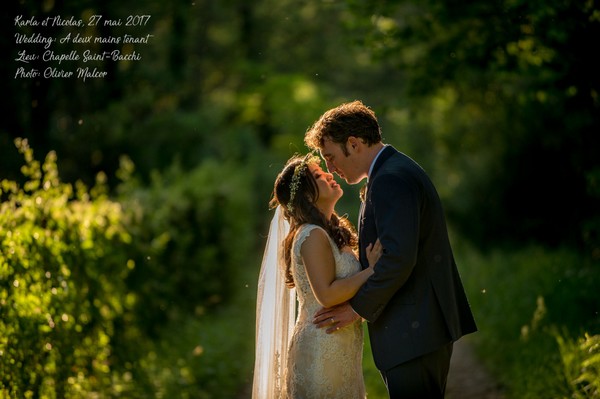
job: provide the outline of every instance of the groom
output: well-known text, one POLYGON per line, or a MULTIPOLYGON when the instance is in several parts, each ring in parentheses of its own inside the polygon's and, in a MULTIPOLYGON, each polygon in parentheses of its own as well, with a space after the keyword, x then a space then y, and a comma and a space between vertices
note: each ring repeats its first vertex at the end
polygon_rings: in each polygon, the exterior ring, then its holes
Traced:
POLYGON ((387 387, 390 398, 443 398, 454 341, 466 334, 475 332, 477 328, 464 291, 449 242, 444 213, 436 189, 422 168, 411 159, 391 146, 382 144, 380 127, 374 112, 358 100, 329 110, 306 132, 305 141, 310 148, 320 150, 330 172, 335 172, 350 184, 356 184, 367 178, 366 191, 363 195, 358 226, 360 259, 364 268, 367 264, 365 247, 379 238, 385 251, 376 265, 374 273, 349 303, 322 310, 316 314, 314 322, 319 328, 327 328, 327 333, 331 333, 362 317, 367 320, 374 359, 387 387))

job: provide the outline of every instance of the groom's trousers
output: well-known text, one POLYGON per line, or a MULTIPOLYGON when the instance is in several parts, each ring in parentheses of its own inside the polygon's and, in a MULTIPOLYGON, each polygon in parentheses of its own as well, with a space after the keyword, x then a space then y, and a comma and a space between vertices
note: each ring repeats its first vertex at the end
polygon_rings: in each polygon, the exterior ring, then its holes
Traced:
POLYGON ((389 370, 381 371, 382 376, 387 387, 390 399, 443 399, 444 397, 451 356, 454 344, 450 343, 435 351, 401 364, 389 370))

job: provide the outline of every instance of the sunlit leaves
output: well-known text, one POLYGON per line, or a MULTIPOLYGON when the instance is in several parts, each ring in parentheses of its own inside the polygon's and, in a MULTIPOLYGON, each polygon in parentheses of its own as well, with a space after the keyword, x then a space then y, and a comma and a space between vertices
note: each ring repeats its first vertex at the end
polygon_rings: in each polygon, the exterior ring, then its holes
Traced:
POLYGON ((22 186, 7 180, 2 182, 3 201, 0 205, 0 275, 3 288, 0 295, 0 369, 4 370, 0 378, 0 396, 53 398, 58 397, 81 397, 104 386, 110 386, 109 365, 113 332, 112 321, 123 314, 123 304, 133 302, 132 298, 125 299, 124 279, 129 271, 125 248, 130 236, 124 224, 125 217, 121 206, 106 197, 105 176, 99 175, 96 186, 89 190, 79 182, 75 193, 72 186, 59 180, 55 153, 49 152, 43 164, 36 160, 26 140, 18 139, 14 142, 25 160, 21 170, 26 181, 22 186))
POLYGON ((587 333, 581 338, 575 340, 556 331, 556 337, 559 347, 567 381, 572 390, 572 398, 579 399, 600 397, 600 335, 592 335, 587 333))
POLYGON ((541 67, 545 63, 552 61, 556 55, 555 51, 537 43, 533 37, 526 37, 515 42, 511 42, 506 45, 506 50, 507 54, 516 58, 523 69, 529 65, 533 67, 541 67))

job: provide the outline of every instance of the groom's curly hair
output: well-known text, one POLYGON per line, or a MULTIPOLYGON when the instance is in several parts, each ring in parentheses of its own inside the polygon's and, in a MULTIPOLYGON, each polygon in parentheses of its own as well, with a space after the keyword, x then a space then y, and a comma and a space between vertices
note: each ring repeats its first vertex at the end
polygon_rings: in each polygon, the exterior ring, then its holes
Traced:
POLYGON ((357 100, 352 102, 342 104, 325 112, 306 132, 304 141, 309 148, 315 150, 323 147, 326 138, 340 145, 345 155, 349 155, 346 148, 346 143, 349 137, 353 136, 360 139, 369 146, 376 144, 382 140, 381 130, 376 116, 373 110, 366 106, 361 101, 357 100))
POLYGON ((358 240, 355 228, 345 217, 339 217, 335 211, 328 221, 325 216, 315 205, 319 195, 318 186, 312 174, 307 170, 301 174, 296 194, 293 200, 293 207, 288 207, 291 195, 291 184, 295 169, 306 157, 295 155, 286 164, 275 180, 273 194, 270 204, 271 208, 281 206, 285 218, 290 224, 290 231, 283 243, 283 253, 285 264, 285 272, 286 284, 290 289, 295 286, 291 272, 292 256, 292 247, 295 235, 300 226, 308 223, 320 226, 331 236, 339 249, 349 246, 355 251, 357 250, 358 240))

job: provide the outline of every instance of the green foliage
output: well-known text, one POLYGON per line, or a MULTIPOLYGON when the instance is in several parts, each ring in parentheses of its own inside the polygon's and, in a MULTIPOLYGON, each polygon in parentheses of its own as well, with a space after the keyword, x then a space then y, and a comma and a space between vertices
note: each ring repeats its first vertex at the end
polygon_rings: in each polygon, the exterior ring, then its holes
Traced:
POLYGON ((126 227, 127 221, 121 205, 108 199, 105 194, 104 176, 99 175, 97 185, 89 189, 80 184, 74 186, 60 182, 55 162, 56 155, 50 152, 42 166, 35 160, 26 140, 16 140, 16 144, 26 160, 22 170, 27 182, 21 187, 14 181, 2 180, 2 195, 4 199, 0 207, 0 279, 2 287, 0 294, 0 396, 8 398, 34 397, 53 398, 81 398, 102 390, 110 393, 112 373, 111 362, 113 346, 114 322, 132 307, 132 299, 127 293, 125 282, 133 264, 124 251, 132 239, 126 227))
POLYGON ((237 273, 230 276, 230 280, 235 289, 235 294, 230 297, 227 302, 214 311, 196 316, 184 318, 165 324, 161 330, 161 336, 145 344, 141 355, 130 372, 131 378, 125 384, 124 397, 139 398, 178 398, 185 399, 233 398, 251 382, 254 351, 254 311, 255 307, 257 271, 258 260, 247 258, 244 265, 249 267, 240 268, 237 273))
POLYGON ((572 392, 571 398, 577 399, 592 398, 596 398, 600 397, 600 335, 592 335, 587 334, 582 338, 575 340, 557 334, 556 338, 558 342, 565 373, 566 379, 571 388, 572 392))
POLYGON ((223 332, 240 331, 253 319, 253 304, 247 282, 255 268, 247 267, 255 237, 250 233, 255 227, 251 194, 255 178, 250 171, 208 160, 187 174, 176 166, 161 174, 156 172, 149 187, 141 187, 132 176, 134 165, 124 157, 118 175, 125 181, 121 187, 122 203, 109 199, 105 176, 100 174, 94 187, 88 189, 81 183, 71 185, 60 181, 54 152, 49 153, 43 165, 35 160, 26 140, 17 139, 15 143, 26 159, 22 171, 26 181, 22 186, 6 179, 1 182, 3 201, 0 208, 0 279, 2 286, 0 293, 0 398, 39 398, 123 397, 137 398, 162 397, 210 397, 225 392, 236 393, 241 383, 235 376, 248 369, 252 357, 250 336, 235 334, 223 344, 223 332), (222 365, 222 359, 240 357, 244 361, 222 365), (233 319, 217 319, 228 312, 233 319), (206 326, 221 326, 221 331, 206 326))
MULTIPOLYGON (((154 35, 151 44, 134 48, 144 56, 142 62, 97 62, 97 67, 110 71, 110 79, 86 82, 52 79, 9 81, 9 94, 2 99, 6 115, 0 123, 0 146, 21 133, 43 151, 55 150, 61 154, 61 170, 66 181, 81 180, 91 185, 100 169, 112 177, 120 154, 128 154, 145 180, 155 168, 162 171, 178 158, 184 170, 193 168, 205 157, 245 161, 246 147, 276 153, 302 151, 302 133, 328 107, 358 98, 375 108, 384 126, 384 138, 421 162, 434 175, 444 195, 449 216, 480 246, 503 240, 519 243, 525 240, 582 245, 590 252, 596 251, 598 198, 588 192, 589 177, 597 173, 598 118, 599 66, 585 39, 599 36, 600 22, 598 5, 592 1, 498 2, 450 2, 398 0, 380 2, 263 0, 251 3, 235 0, 217 4, 206 0, 174 4, 143 0, 133 5, 113 0, 87 2, 13 3, 6 15, 69 15, 86 20, 93 13, 116 19, 135 12, 153 15, 147 27, 87 27, 86 34, 118 37, 121 33, 154 35), (560 187, 568 196, 557 195, 553 188, 560 187)), ((0 167, 9 175, 19 162, 9 156, 0 158, 0 167)), ((92 45, 64 44, 61 50, 100 50, 92 45)), ((6 54, 20 50, 15 40, 5 40, 6 54)), ((3 37, 14 36, 14 24, 6 23, 3 37)), ((15 63, 0 66, 7 76, 14 72, 15 63)), ((58 36, 74 30, 57 28, 50 34, 58 36)), ((41 70, 48 65, 41 61, 30 66, 41 70)), ((36 27, 23 27, 23 33, 33 34, 36 27)))
POLYGON ((245 258, 254 242, 250 232, 255 227, 254 204, 250 195, 254 181, 253 175, 233 164, 221 164, 208 159, 196 168, 185 173, 176 165, 163 173, 154 173, 149 187, 122 186, 122 195, 127 194, 124 204, 126 208, 140 209, 133 231, 141 258, 140 263, 127 277, 127 284, 139 299, 136 313, 147 332, 154 332, 164 323, 176 319, 183 314, 203 314, 207 307, 214 306, 225 300, 232 294, 231 277, 244 264, 245 258))
POLYGON ((391 65, 405 78, 406 84, 398 88, 402 94, 396 104, 389 107, 391 116, 402 122, 402 146, 432 170, 444 192, 449 215, 458 227, 480 246, 492 246, 500 241, 519 244, 528 241, 557 245, 565 243, 586 248, 589 254, 597 249, 587 238, 598 235, 597 222, 587 223, 597 218, 598 198, 589 194, 586 178, 597 169, 600 125, 598 95, 600 84, 598 77, 599 61, 591 56, 584 39, 600 34, 600 9, 595 2, 566 2, 559 0, 540 2, 515 1, 505 2, 473 1, 469 2, 409 1, 398 0, 383 2, 350 2, 355 16, 354 24, 364 33, 363 44, 381 64, 391 65), (556 194, 556 187, 569 194, 565 197, 556 194))
POLYGON ((537 247, 531 247, 518 251, 504 251, 496 250, 488 254, 481 254, 461 241, 455 245, 462 275, 480 331, 475 336, 480 356, 506 389, 511 398, 561 398, 584 393, 582 387, 572 383, 573 367, 581 367, 582 361, 577 365, 570 363, 571 371, 562 366, 569 346, 557 344, 556 331, 560 331, 565 341, 568 337, 597 334, 600 329, 598 314, 600 307, 597 291, 600 281, 598 264, 571 250, 565 249, 551 251, 537 247))

